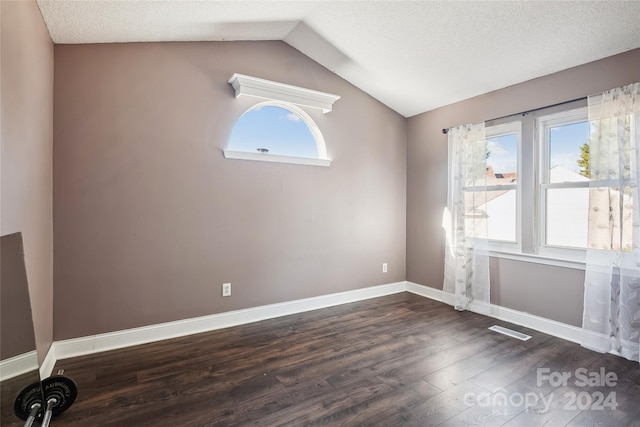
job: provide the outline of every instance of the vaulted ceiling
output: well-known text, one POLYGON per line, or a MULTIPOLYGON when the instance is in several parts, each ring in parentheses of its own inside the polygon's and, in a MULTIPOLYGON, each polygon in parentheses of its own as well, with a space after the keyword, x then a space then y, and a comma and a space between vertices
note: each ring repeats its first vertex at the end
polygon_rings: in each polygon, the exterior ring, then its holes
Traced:
POLYGON ((640 1, 373 1, 190 1, 186 0, 154 1, 120 0, 93 1, 63 0, 37 0, 54 43, 63 44, 169 41, 282 40, 406 117, 524 81, 640 47, 640 1))

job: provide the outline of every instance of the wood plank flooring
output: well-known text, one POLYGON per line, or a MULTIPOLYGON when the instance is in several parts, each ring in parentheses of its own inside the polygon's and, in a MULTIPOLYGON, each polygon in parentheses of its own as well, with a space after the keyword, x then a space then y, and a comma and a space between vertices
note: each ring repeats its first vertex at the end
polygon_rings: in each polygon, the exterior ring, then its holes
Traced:
POLYGON ((0 426, 5 427, 22 427, 25 422, 14 415, 14 405, 16 398, 25 386, 38 382, 40 380, 38 369, 0 382, 0 426))
POLYGON ((53 426, 281 426, 325 425, 434 426, 640 426, 640 365, 612 355, 602 355, 554 337, 469 312, 455 312, 450 306, 408 293, 403 293, 216 331, 57 362, 54 372, 62 368, 79 386, 79 399, 69 411, 54 419, 53 426), (590 373, 603 370, 617 374, 616 386, 580 386, 575 375, 579 367, 590 373), (573 377, 558 386, 538 380, 537 368, 548 368, 550 373, 570 373, 573 377), (526 343, 486 329, 495 323, 534 336, 526 343), (598 409, 599 394, 614 393, 617 405, 614 411, 607 404, 598 409))

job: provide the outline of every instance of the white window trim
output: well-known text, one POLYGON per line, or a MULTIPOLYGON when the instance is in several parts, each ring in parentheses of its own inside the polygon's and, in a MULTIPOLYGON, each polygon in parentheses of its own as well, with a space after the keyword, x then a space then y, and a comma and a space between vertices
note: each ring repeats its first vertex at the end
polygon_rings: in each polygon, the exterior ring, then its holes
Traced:
MULTIPOLYGON (((517 232, 518 244, 508 244, 504 245, 500 242, 489 240, 489 256, 497 258, 582 270, 586 270, 586 249, 546 247, 542 250, 540 234, 540 198, 539 193, 542 187, 541 182, 541 168, 546 164, 541 157, 540 139, 538 134, 532 141, 534 147, 528 148, 534 155, 530 159, 527 167, 532 169, 533 176, 525 178, 531 182, 532 188, 522 188, 525 180, 524 167, 524 152, 523 139, 525 134, 529 137, 538 132, 539 117, 550 116, 557 112, 564 113, 565 117, 569 111, 582 109, 586 104, 586 99, 575 101, 571 104, 553 106, 528 113, 521 113, 522 118, 517 118, 516 115, 486 122, 486 139, 504 133, 500 126, 516 122, 520 129, 518 144, 518 155, 517 232), (533 201, 532 205, 536 212, 537 217, 531 225, 525 243, 523 225, 524 212, 523 200, 525 196, 533 201)), ((450 185, 447 194, 447 206, 450 206, 451 196, 451 190, 450 185)), ((449 158, 452 159, 452 147, 448 146, 449 158)), ((558 183, 553 185, 562 186, 566 185, 558 183)))
POLYGON ((234 72, 228 82, 234 89, 236 98, 245 95, 267 99, 281 101, 292 104, 319 109, 324 113, 332 111, 333 105, 341 96, 313 90, 291 85, 245 75, 234 72))
POLYGON ((536 149, 539 155, 538 182, 537 181, 538 191, 537 197, 538 203, 537 233, 538 245, 537 251, 538 255, 549 258, 561 259, 579 262, 584 262, 587 248, 580 248, 546 244, 546 195, 548 189, 589 188, 589 181, 550 183, 548 173, 550 169, 548 129, 557 126, 568 125, 588 120, 587 113, 587 106, 574 109, 570 109, 539 116, 535 120, 535 126, 537 130, 536 149))
POLYGON ((516 189, 516 238, 515 242, 488 239, 489 250, 498 253, 522 253, 522 221, 521 217, 522 207, 522 186, 521 182, 522 156, 522 131, 520 121, 511 121, 485 127, 485 137, 487 141, 491 138, 515 133, 517 137, 517 179, 516 184, 500 186, 487 186, 486 191, 499 190, 505 190, 516 189))
POLYGON ((236 98, 246 95, 268 100, 254 105, 245 111, 243 115, 252 110, 264 106, 274 106, 288 110, 302 119, 312 134, 316 143, 318 158, 311 158, 261 153, 248 152, 223 149, 224 157, 230 159, 246 160, 328 167, 332 162, 327 156, 326 146, 323 135, 314 121, 300 106, 315 108, 319 109, 324 113, 332 111, 333 103, 338 100, 340 96, 286 84, 240 74, 235 72, 228 82, 234 89, 236 98))
POLYGON ((297 106, 278 101, 266 101, 254 105, 245 111, 243 115, 253 110, 267 106, 272 106, 284 109, 289 111, 301 118, 312 134, 316 143, 318 154, 318 158, 313 158, 279 155, 264 153, 259 153, 231 150, 227 149, 223 150, 224 157, 230 159, 260 161, 278 163, 287 163, 304 165, 329 167, 332 161, 327 158, 326 146, 321 132, 311 117, 303 110, 297 106))
POLYGON ((245 152, 240 151, 224 150, 223 152, 225 158, 230 159, 246 160, 279 163, 284 163, 304 165, 315 166, 329 167, 332 160, 324 159, 308 158, 289 156, 274 155, 268 154, 245 152))
MULTIPOLYGON (((542 138, 543 127, 540 123, 544 121, 552 126, 567 124, 588 120, 586 113, 586 99, 562 105, 556 105, 528 113, 519 119, 514 116, 487 122, 486 129, 490 129, 493 123, 507 123, 514 120, 520 123, 522 133, 519 145, 518 183, 521 197, 533 200, 535 215, 534 220, 528 227, 526 242, 524 234, 519 234, 521 248, 509 247, 502 247, 489 240, 489 256, 497 258, 582 270, 586 270, 586 261, 588 249, 545 245, 544 224, 545 209, 544 202, 544 190, 548 188, 588 188, 599 183, 591 181, 581 181, 565 183, 549 183, 545 172, 549 168, 546 142, 542 138), (532 169, 528 173, 533 172, 533 176, 525 179, 531 180, 531 187, 524 188, 523 159, 524 150, 522 138, 531 138, 532 147, 527 148, 533 156, 525 167, 532 169)), ((632 254, 613 251, 600 251, 598 257, 605 259, 613 258, 623 268, 637 268, 632 254)), ((519 209, 517 221, 522 222, 525 212, 519 209)), ((487 139, 497 134, 487 130, 486 135, 487 139)), ((522 199, 518 199, 518 208, 523 210, 522 199)), ((602 267, 604 272, 610 267, 605 263, 602 267)), ((448 196, 448 207, 451 195, 449 187, 448 196)), ((449 147, 449 159, 451 159, 451 147, 449 147)), ((525 232, 519 227, 518 233, 525 232)), ((608 184, 603 181, 603 187, 608 184)))
POLYGON ((546 255, 526 253, 520 253, 508 251, 490 250, 489 254, 491 257, 514 260, 519 261, 568 268, 580 270, 586 270, 586 254, 582 254, 582 258, 578 257, 574 259, 567 259, 563 258, 564 253, 555 255, 550 253, 546 255))

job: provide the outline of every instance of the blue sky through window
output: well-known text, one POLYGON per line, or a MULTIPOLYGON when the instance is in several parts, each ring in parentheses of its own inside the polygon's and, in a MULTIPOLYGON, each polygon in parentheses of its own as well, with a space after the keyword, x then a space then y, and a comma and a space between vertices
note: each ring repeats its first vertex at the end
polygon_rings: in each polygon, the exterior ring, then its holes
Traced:
MULTIPOLYGON (((588 121, 559 126, 550 128, 549 143, 549 167, 559 166, 572 172, 579 174, 581 169, 577 162, 580 158, 581 154, 580 147, 586 142, 588 142, 590 129, 588 121)), ((496 137, 488 138, 488 148, 490 154, 487 160, 487 165, 493 167, 495 173, 517 173, 517 139, 515 134, 509 134, 496 137)))
POLYGON ((257 153, 257 148, 267 148, 270 154, 314 158, 318 158, 318 152, 316 140, 306 123, 296 114, 284 108, 276 106, 263 106, 247 111, 235 124, 231 134, 228 148, 235 151, 241 151, 257 153))
POLYGON ((489 152, 489 155, 487 159, 487 166, 493 167, 494 173, 502 174, 517 173, 517 134, 508 134, 495 137, 488 138, 487 143, 487 148, 489 152))
POLYGON ((579 174, 581 169, 577 162, 580 159, 581 153, 580 147, 589 140, 589 122, 586 121, 577 123, 554 127, 550 128, 549 143, 549 167, 560 166, 568 170, 579 174))

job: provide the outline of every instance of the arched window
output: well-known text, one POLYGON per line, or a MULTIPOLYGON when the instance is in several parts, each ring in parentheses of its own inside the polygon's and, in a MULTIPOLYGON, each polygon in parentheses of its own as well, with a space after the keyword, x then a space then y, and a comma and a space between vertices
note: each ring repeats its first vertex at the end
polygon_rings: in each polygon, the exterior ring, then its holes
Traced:
POLYGON ((327 155, 324 140, 320 131, 309 115, 299 108, 293 105, 276 101, 267 101, 255 105, 245 112, 236 122, 233 128, 226 151, 240 152, 273 156, 285 156, 301 158, 327 160, 327 155))
POLYGON ((340 98, 339 96, 285 84, 243 75, 235 73, 228 82, 235 90, 236 98, 243 95, 269 99, 250 107, 235 123, 224 154, 226 158, 323 166, 330 165, 323 136, 315 122, 301 107, 318 109, 324 113, 331 111, 333 103, 340 98))

